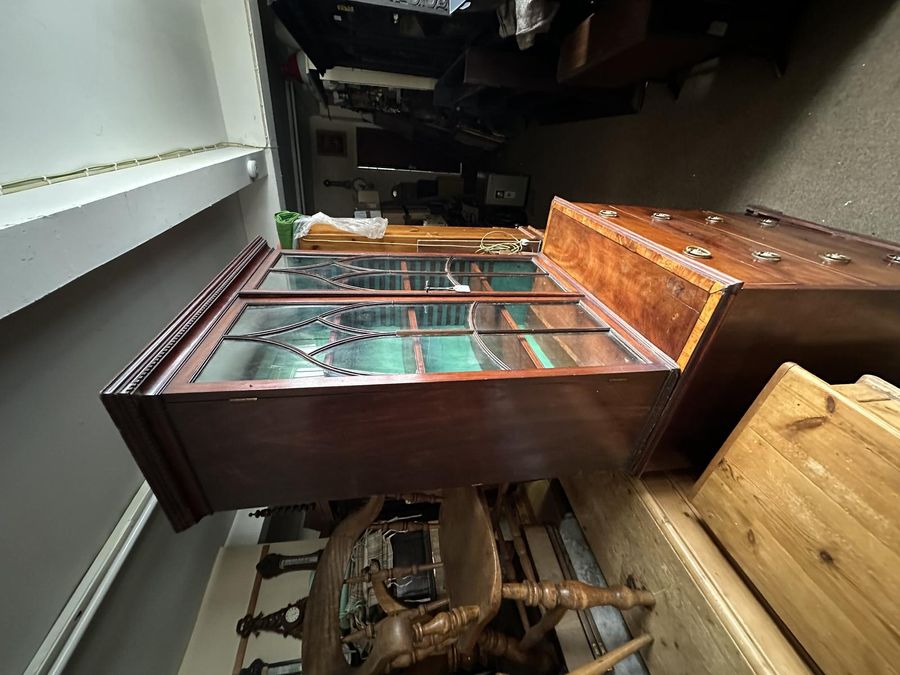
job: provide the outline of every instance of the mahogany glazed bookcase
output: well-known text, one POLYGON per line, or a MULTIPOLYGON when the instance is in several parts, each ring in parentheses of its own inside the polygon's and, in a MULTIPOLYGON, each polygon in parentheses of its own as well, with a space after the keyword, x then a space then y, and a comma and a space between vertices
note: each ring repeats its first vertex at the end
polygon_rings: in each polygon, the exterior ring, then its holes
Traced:
POLYGON ((230 509, 562 476, 589 469, 642 471, 646 466, 684 464, 698 445, 708 459, 721 429, 783 360, 832 361, 847 339, 868 349, 841 358, 839 370, 860 367, 897 379, 900 333, 900 261, 887 243, 816 228, 791 219, 574 204, 556 199, 541 254, 489 255, 274 251, 261 239, 252 242, 102 393, 102 399, 176 530, 186 528, 208 513, 230 509), (853 267, 811 258, 815 254, 850 251, 857 262, 853 267), (758 312, 778 312, 776 331, 758 312), (824 311, 851 312, 851 317, 815 318, 824 311), (748 360, 747 341, 757 346, 757 358, 748 360))

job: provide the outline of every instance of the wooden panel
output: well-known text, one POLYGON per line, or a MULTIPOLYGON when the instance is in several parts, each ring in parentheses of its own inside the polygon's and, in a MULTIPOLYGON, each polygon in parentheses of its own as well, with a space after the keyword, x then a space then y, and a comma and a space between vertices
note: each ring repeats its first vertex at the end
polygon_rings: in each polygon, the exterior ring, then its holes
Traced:
POLYGON ((651 673, 763 673, 778 675, 810 672, 806 666, 697 521, 697 517, 683 493, 686 481, 683 477, 658 474, 642 480, 615 474, 583 473, 562 481, 585 535, 609 583, 625 582, 653 591, 658 602, 651 612, 635 609, 623 612, 632 634, 649 633, 655 639, 644 658, 651 673))
POLYGON ((867 410, 882 418, 888 423, 895 427, 900 428, 900 388, 899 388, 880 378, 870 375, 864 375, 857 383, 850 385, 833 385, 836 390, 860 404, 867 410))
POLYGON ((891 381, 900 381, 900 361, 897 357, 900 340, 900 290, 860 287, 847 289, 799 288, 789 291, 744 288, 734 298, 699 359, 686 369, 663 420, 657 427, 656 453, 678 452, 689 458, 699 471, 703 469, 737 424, 758 393, 781 364, 787 361, 795 361, 833 382, 851 382, 867 371, 891 381))
POLYGON ((313 225, 307 235, 296 242, 298 250, 336 251, 377 251, 401 253, 454 251, 460 253, 476 253, 482 244, 501 243, 511 244, 519 240, 529 240, 524 250, 535 252, 539 250, 542 237, 531 228, 498 228, 476 227, 388 225, 383 238, 376 240, 341 230, 329 225, 313 225))
POLYGON ((900 597, 900 430, 795 364, 786 364, 776 373, 698 482, 693 500, 709 527, 819 666, 828 673, 896 672, 900 659, 900 622, 897 612, 900 597))
POLYGON ((650 0, 617 0, 613 2, 603 3, 595 12, 585 19, 565 38, 560 53, 557 76, 560 83, 572 80, 596 67, 604 61, 640 43, 646 38, 651 6, 650 0))
POLYGON ((476 647, 478 637, 497 614, 500 608, 502 579, 499 558, 492 525, 483 497, 475 487, 462 487, 445 491, 440 510, 439 533, 445 580, 451 607, 476 606, 480 609, 478 618, 460 634, 457 646, 462 654, 472 654, 476 647))
POLYGON ((602 221, 558 198, 553 203, 543 252, 624 320, 684 367, 688 362, 726 291, 739 285, 737 280, 695 264, 684 256, 673 255, 671 251, 606 221, 602 221))
POLYGON ((165 395, 167 412, 212 511, 268 504, 281 504, 487 483, 498 483, 564 475, 583 467, 624 469, 641 449, 655 410, 668 385, 670 371, 662 369, 602 375, 523 377, 370 385, 358 382, 353 388, 303 389, 244 392, 231 401, 214 392, 206 397, 214 400, 196 400, 198 395, 165 395))
MULTIPOLYGON (((760 227, 760 218, 735 214, 715 214, 725 218, 715 226, 777 250, 801 257, 818 265, 823 265, 819 254, 830 251, 838 251, 853 258, 849 265, 825 266, 835 274, 846 277, 852 284, 873 284, 895 286, 900 285, 900 265, 890 265, 885 258, 887 254, 900 253, 900 245, 889 243, 862 235, 847 233, 783 217, 772 227, 760 227)), ((702 219, 708 212, 697 212, 697 216, 702 219)))
POLYGON ((614 220, 631 231, 665 246, 680 255, 688 245, 700 246, 710 251, 712 258, 701 259, 700 263, 742 280, 746 285, 765 286, 793 286, 798 284, 821 285, 858 285, 855 281, 835 272, 835 268, 822 265, 785 252, 781 261, 776 263, 757 261, 752 254, 761 247, 725 228, 718 228, 704 222, 705 213, 695 211, 663 210, 672 217, 668 220, 655 219, 650 216, 656 210, 651 208, 600 204, 578 204, 593 213, 606 209, 614 210, 619 214, 614 220))

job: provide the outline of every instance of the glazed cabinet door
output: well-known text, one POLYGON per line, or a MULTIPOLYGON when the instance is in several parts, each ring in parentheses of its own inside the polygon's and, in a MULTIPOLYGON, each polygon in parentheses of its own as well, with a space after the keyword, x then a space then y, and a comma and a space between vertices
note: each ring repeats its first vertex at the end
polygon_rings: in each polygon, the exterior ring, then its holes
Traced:
POLYGON ((104 401, 176 529, 183 529, 211 512, 239 508, 561 476, 587 469, 627 469, 641 461, 649 432, 677 376, 676 364, 557 270, 533 256, 462 258, 443 256, 316 256, 270 253, 261 261, 259 254, 194 303, 196 310, 182 316, 103 393, 104 401), (274 273, 303 286, 271 293, 262 288, 274 273), (335 279, 343 286, 339 291, 318 292, 335 279), (448 285, 465 285, 467 290, 447 290, 448 285))

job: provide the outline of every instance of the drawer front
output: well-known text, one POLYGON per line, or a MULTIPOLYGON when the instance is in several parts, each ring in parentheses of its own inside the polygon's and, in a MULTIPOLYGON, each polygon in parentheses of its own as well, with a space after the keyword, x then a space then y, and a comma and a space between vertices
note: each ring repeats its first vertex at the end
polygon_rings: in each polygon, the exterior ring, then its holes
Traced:
POLYGON ((837 278, 845 278, 847 283, 865 285, 900 286, 900 261, 892 264, 887 257, 891 255, 900 255, 900 244, 892 245, 875 241, 870 242, 850 235, 785 219, 764 218, 733 214, 698 213, 697 218, 702 219, 709 215, 717 215, 724 220, 714 225, 719 230, 732 232, 763 247, 797 256, 829 270, 837 278), (828 264, 821 256, 832 251, 849 257, 850 261, 843 264, 828 264))
POLYGON ((781 259, 775 262, 753 255, 766 247, 727 229, 706 222, 704 212, 674 210, 662 211, 647 207, 596 205, 583 205, 596 211, 613 210, 617 211, 616 221, 636 233, 646 237, 682 255, 687 247, 698 246, 709 252, 710 257, 700 259, 703 263, 754 286, 839 285, 846 285, 852 281, 828 268, 784 251, 779 251, 781 259), (654 217, 654 213, 665 213, 669 218, 654 217))
POLYGON ((676 246, 687 239, 676 233, 665 236, 650 226, 642 226, 638 218, 626 216, 614 219, 605 219, 595 215, 598 208, 585 209, 556 198, 551 210, 543 252, 550 260, 563 269, 603 303, 684 368, 689 360, 721 300, 730 290, 739 286, 739 281, 674 252, 657 238, 676 246))

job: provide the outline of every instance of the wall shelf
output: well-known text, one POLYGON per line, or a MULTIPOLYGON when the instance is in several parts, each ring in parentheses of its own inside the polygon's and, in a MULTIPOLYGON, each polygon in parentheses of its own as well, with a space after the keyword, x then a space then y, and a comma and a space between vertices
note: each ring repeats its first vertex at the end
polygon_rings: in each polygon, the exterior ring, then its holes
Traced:
POLYGON ((0 196, 0 318, 9 315, 175 226, 190 217, 268 175, 263 150, 250 148, 222 148, 197 154, 0 196), (254 180, 249 176, 246 167, 249 160, 256 160, 258 174, 254 180))

